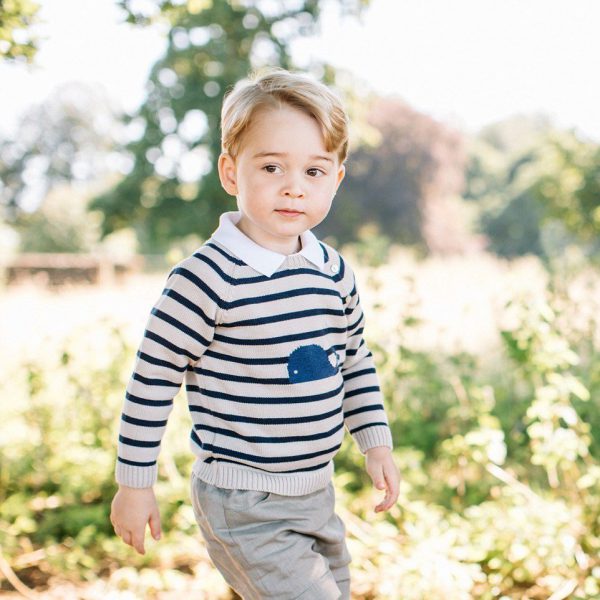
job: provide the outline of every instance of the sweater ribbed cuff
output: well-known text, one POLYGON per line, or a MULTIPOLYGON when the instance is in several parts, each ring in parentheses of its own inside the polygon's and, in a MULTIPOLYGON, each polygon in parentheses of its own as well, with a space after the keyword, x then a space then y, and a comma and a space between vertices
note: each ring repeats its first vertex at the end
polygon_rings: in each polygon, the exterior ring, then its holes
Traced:
POLYGON ((137 488, 143 488, 152 487, 155 483, 157 479, 158 466, 156 464, 149 467, 143 467, 128 465, 117 460, 115 470, 115 476, 117 483, 128 487, 137 488))
POLYGON ((390 428, 383 425, 379 425, 366 428, 354 433, 352 435, 358 446, 361 453, 364 455, 368 449, 380 446, 386 446, 393 450, 393 443, 390 428))

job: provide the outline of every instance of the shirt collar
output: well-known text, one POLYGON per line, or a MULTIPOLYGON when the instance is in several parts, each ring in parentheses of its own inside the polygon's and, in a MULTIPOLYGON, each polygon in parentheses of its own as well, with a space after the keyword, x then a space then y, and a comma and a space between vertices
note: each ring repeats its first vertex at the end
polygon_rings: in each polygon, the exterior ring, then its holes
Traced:
MULTIPOLYGON (((258 244, 245 235, 236 225, 241 217, 241 211, 230 211, 222 214, 219 221, 219 226, 212 235, 211 239, 220 243, 242 260, 257 271, 269 277, 273 275, 285 260, 287 256, 268 249, 258 244)), ((299 252, 291 256, 302 255, 322 271, 324 267, 324 255, 317 238, 311 231, 307 230, 300 235, 300 239, 302 248, 299 252)))

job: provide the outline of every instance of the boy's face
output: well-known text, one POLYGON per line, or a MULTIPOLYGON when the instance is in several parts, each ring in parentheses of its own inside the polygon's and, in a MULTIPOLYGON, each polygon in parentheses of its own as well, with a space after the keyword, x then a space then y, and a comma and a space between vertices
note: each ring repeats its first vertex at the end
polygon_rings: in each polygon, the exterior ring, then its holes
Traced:
POLYGON ((236 160, 227 154, 221 154, 218 165, 221 182, 226 192, 237 197, 238 207, 243 216, 236 226, 254 241, 264 247, 283 254, 291 254, 300 250, 300 234, 321 222, 329 212, 334 195, 345 174, 345 167, 339 164, 337 154, 326 150, 320 128, 316 120, 300 110, 287 106, 277 109, 263 110, 254 115, 253 122, 244 135, 236 160))

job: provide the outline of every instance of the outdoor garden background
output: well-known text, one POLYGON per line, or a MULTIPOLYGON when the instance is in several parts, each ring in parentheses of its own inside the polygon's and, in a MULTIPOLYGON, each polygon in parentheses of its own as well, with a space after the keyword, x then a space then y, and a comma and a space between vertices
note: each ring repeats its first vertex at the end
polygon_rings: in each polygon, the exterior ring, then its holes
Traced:
MULTIPOLYGON (((367 321, 366 337, 375 356, 396 446, 394 453, 402 478, 399 502, 387 515, 373 513, 378 497, 364 471, 363 459, 349 436, 336 460, 337 507, 347 526, 355 600, 600 599, 600 145, 539 115, 515 116, 468 135, 417 111, 399 97, 379 97, 355 82, 351 73, 314 63, 312 73, 335 87, 350 109, 353 137, 346 177, 329 218, 314 232, 338 247, 355 264, 367 321)), ((138 28, 160 19, 169 30, 168 52, 151 70, 146 100, 135 115, 117 115, 86 86, 68 85, 26 113, 14 138, 0 139, 0 256, 3 264, 0 296, 0 597, 105 599, 235 598, 207 557, 189 503, 188 480, 192 459, 187 440, 189 421, 183 392, 179 394, 162 447, 157 491, 164 533, 159 543, 147 538, 147 553, 142 557, 115 537, 109 518, 118 423, 124 390, 150 308, 162 290, 169 267, 199 246, 216 227, 219 213, 236 207, 220 188, 213 162, 219 151, 219 110, 225 89, 252 69, 271 64, 294 69, 288 47, 294 36, 308 35, 319 21, 319 1, 271 2, 224 0, 156 1, 154 15, 138 13, 135 2, 121 1, 124 13, 138 28)), ((35 60, 36 39, 26 38, 36 3, 16 0, 0 7, 0 46, 4 60, 35 60)), ((347 13, 368 10, 368 2, 336 0, 347 13)))

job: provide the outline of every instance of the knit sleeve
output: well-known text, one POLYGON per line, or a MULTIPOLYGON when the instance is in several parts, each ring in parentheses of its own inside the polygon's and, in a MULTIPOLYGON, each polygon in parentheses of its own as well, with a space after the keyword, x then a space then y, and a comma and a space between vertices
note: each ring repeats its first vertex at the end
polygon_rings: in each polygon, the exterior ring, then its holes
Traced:
POLYGON ((344 406, 344 418, 346 426, 363 454, 370 448, 381 446, 393 447, 392 438, 372 355, 363 337, 365 317, 361 307, 355 276, 348 264, 340 257, 340 271, 343 275, 342 283, 346 283, 348 291, 345 296, 345 310, 347 321, 346 355, 342 368, 345 389, 344 406))
POLYGON ((118 450, 115 473, 118 484, 136 488, 151 487, 157 479, 157 458, 169 415, 173 407, 173 399, 181 387, 187 369, 197 361, 212 341, 218 307, 218 296, 190 267, 190 262, 183 261, 170 272, 164 290, 149 314, 143 337, 137 351, 133 372, 127 384, 119 429, 118 450))

